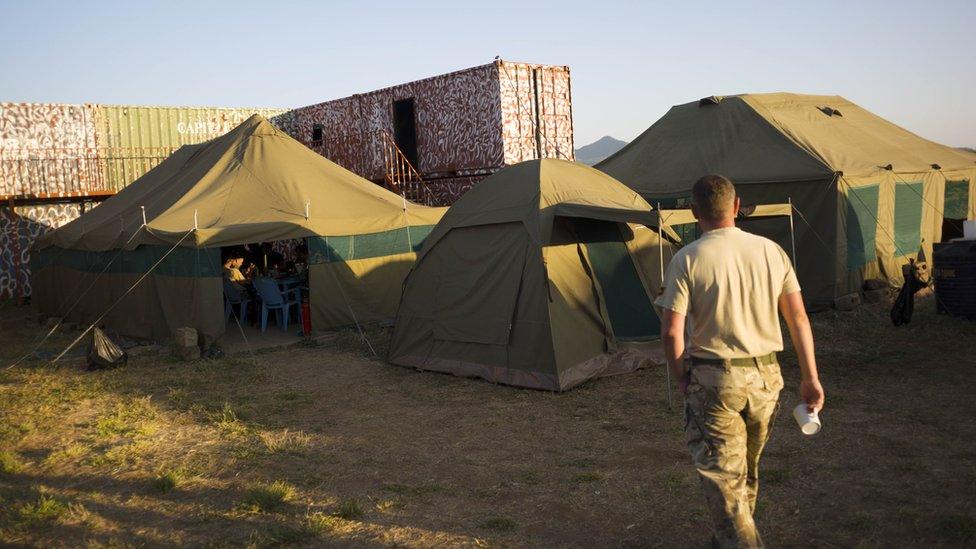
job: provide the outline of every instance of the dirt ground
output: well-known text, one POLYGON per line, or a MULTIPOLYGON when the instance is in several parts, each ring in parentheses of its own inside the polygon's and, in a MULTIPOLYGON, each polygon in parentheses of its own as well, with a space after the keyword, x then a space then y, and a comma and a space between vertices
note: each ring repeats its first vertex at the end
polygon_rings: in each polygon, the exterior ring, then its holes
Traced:
MULTIPOLYGON (((165 353, 134 357, 124 369, 89 373, 74 365, 50 366, 37 359, 0 372, 0 544, 49 546, 246 545, 708 546, 708 523, 698 482, 683 443, 680 396, 669 411, 663 367, 595 381, 564 394, 533 391, 391 366, 366 356, 355 334, 345 333, 328 343, 242 357, 183 364, 165 353)), ((910 327, 893 328, 881 308, 813 316, 827 401, 821 435, 803 438, 788 411, 797 403, 795 356, 785 351, 783 407, 762 464, 758 522, 769 546, 966 546, 976 543, 976 407, 976 324, 934 315, 932 302, 922 300, 910 327)), ((0 312, 0 369, 24 352, 44 328, 31 319, 29 309, 4 305, 0 312)), ((385 334, 374 329, 370 339, 380 348, 385 334)))

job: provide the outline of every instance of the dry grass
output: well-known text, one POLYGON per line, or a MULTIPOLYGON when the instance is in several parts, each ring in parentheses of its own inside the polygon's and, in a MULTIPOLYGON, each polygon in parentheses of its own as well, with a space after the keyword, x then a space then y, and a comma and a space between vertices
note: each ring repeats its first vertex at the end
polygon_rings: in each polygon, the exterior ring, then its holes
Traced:
MULTIPOLYGON (((681 410, 668 411, 662 369, 595 381, 563 395, 530 391, 389 366, 372 358, 358 334, 349 332, 326 343, 242 358, 180 363, 167 356, 135 356, 125 369, 87 373, 72 365, 50 367, 37 360, 0 373, 0 545, 401 545, 414 546, 493 545, 564 546, 623 545, 704 546, 708 541, 706 511, 683 443, 681 410)), ((827 398, 822 435, 802 438, 788 413, 780 414, 764 459, 758 519, 769 546, 967 546, 976 543, 976 515, 970 502, 976 490, 976 422, 971 407, 976 325, 933 315, 931 302, 922 301, 910 326, 894 329, 878 309, 814 315, 827 398)), ((24 321, 25 309, 0 309, 2 364, 23 351, 43 326, 24 321)), ((795 359, 785 352, 783 411, 797 402, 795 359)), ((373 328, 366 336, 382 353, 385 333, 373 328)))

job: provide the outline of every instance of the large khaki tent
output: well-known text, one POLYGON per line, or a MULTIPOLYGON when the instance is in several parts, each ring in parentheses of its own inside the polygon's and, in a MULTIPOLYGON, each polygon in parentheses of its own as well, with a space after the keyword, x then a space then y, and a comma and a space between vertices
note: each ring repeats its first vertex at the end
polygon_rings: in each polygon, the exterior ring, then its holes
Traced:
POLYGON ((58 317, 71 309, 70 320, 93 322, 117 300, 122 299, 103 322, 125 336, 163 340, 179 327, 195 327, 206 339, 215 340, 225 332, 219 247, 309 237, 309 279, 313 329, 320 330, 354 322, 394 316, 402 283, 423 240, 446 209, 414 205, 319 156, 256 114, 226 135, 205 143, 182 147, 161 164, 85 215, 38 240, 32 255, 33 300, 40 312, 58 317))
MULTIPOLYGON (((922 248, 930 259, 932 244, 942 238, 943 218, 963 219, 976 214, 976 194, 972 188, 976 173, 974 157, 919 137, 840 97, 773 93, 708 98, 675 107, 631 143, 596 167, 638 191, 648 202, 669 207, 688 200, 692 184, 704 173, 720 173, 732 179, 745 203, 793 202, 796 210, 797 267, 806 298, 815 306, 829 305, 837 297, 860 291, 864 279, 882 277, 896 284, 901 280, 901 266, 922 248)), ((789 241, 787 224, 768 220, 764 231, 787 248, 789 241)))
POLYGON ((551 390, 565 390, 593 377, 632 371, 653 356, 660 360, 659 321, 650 303, 660 285, 662 247, 654 229, 656 214, 636 193, 596 169, 566 161, 549 159, 529 161, 504 169, 477 185, 454 204, 429 236, 407 278, 388 357, 393 364, 484 378, 499 383, 551 390))

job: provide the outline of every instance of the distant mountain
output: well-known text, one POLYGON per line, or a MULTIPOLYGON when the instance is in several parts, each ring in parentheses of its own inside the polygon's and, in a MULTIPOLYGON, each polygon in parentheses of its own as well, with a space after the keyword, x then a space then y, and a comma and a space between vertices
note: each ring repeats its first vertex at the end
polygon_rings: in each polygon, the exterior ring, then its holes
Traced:
POLYGON ((593 165, 608 157, 623 148, 627 143, 609 136, 604 136, 595 142, 581 147, 575 150, 576 161, 589 165, 593 165))

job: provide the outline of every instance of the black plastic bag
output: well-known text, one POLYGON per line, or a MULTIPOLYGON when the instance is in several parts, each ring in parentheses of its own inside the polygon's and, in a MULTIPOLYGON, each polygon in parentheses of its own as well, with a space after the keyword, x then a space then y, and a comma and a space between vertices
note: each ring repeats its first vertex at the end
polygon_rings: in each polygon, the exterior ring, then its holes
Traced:
POLYGON ((926 286, 918 277, 918 269, 915 260, 911 259, 908 265, 905 265, 903 269, 904 277, 904 282, 893 305, 890 314, 892 322, 896 327, 910 322, 913 314, 914 304, 914 296, 917 291, 926 286))
POLYGON ((115 368, 123 366, 127 363, 128 355, 124 350, 108 338, 108 336, 98 328, 96 327, 92 329, 87 351, 88 367, 89 371, 115 368))

